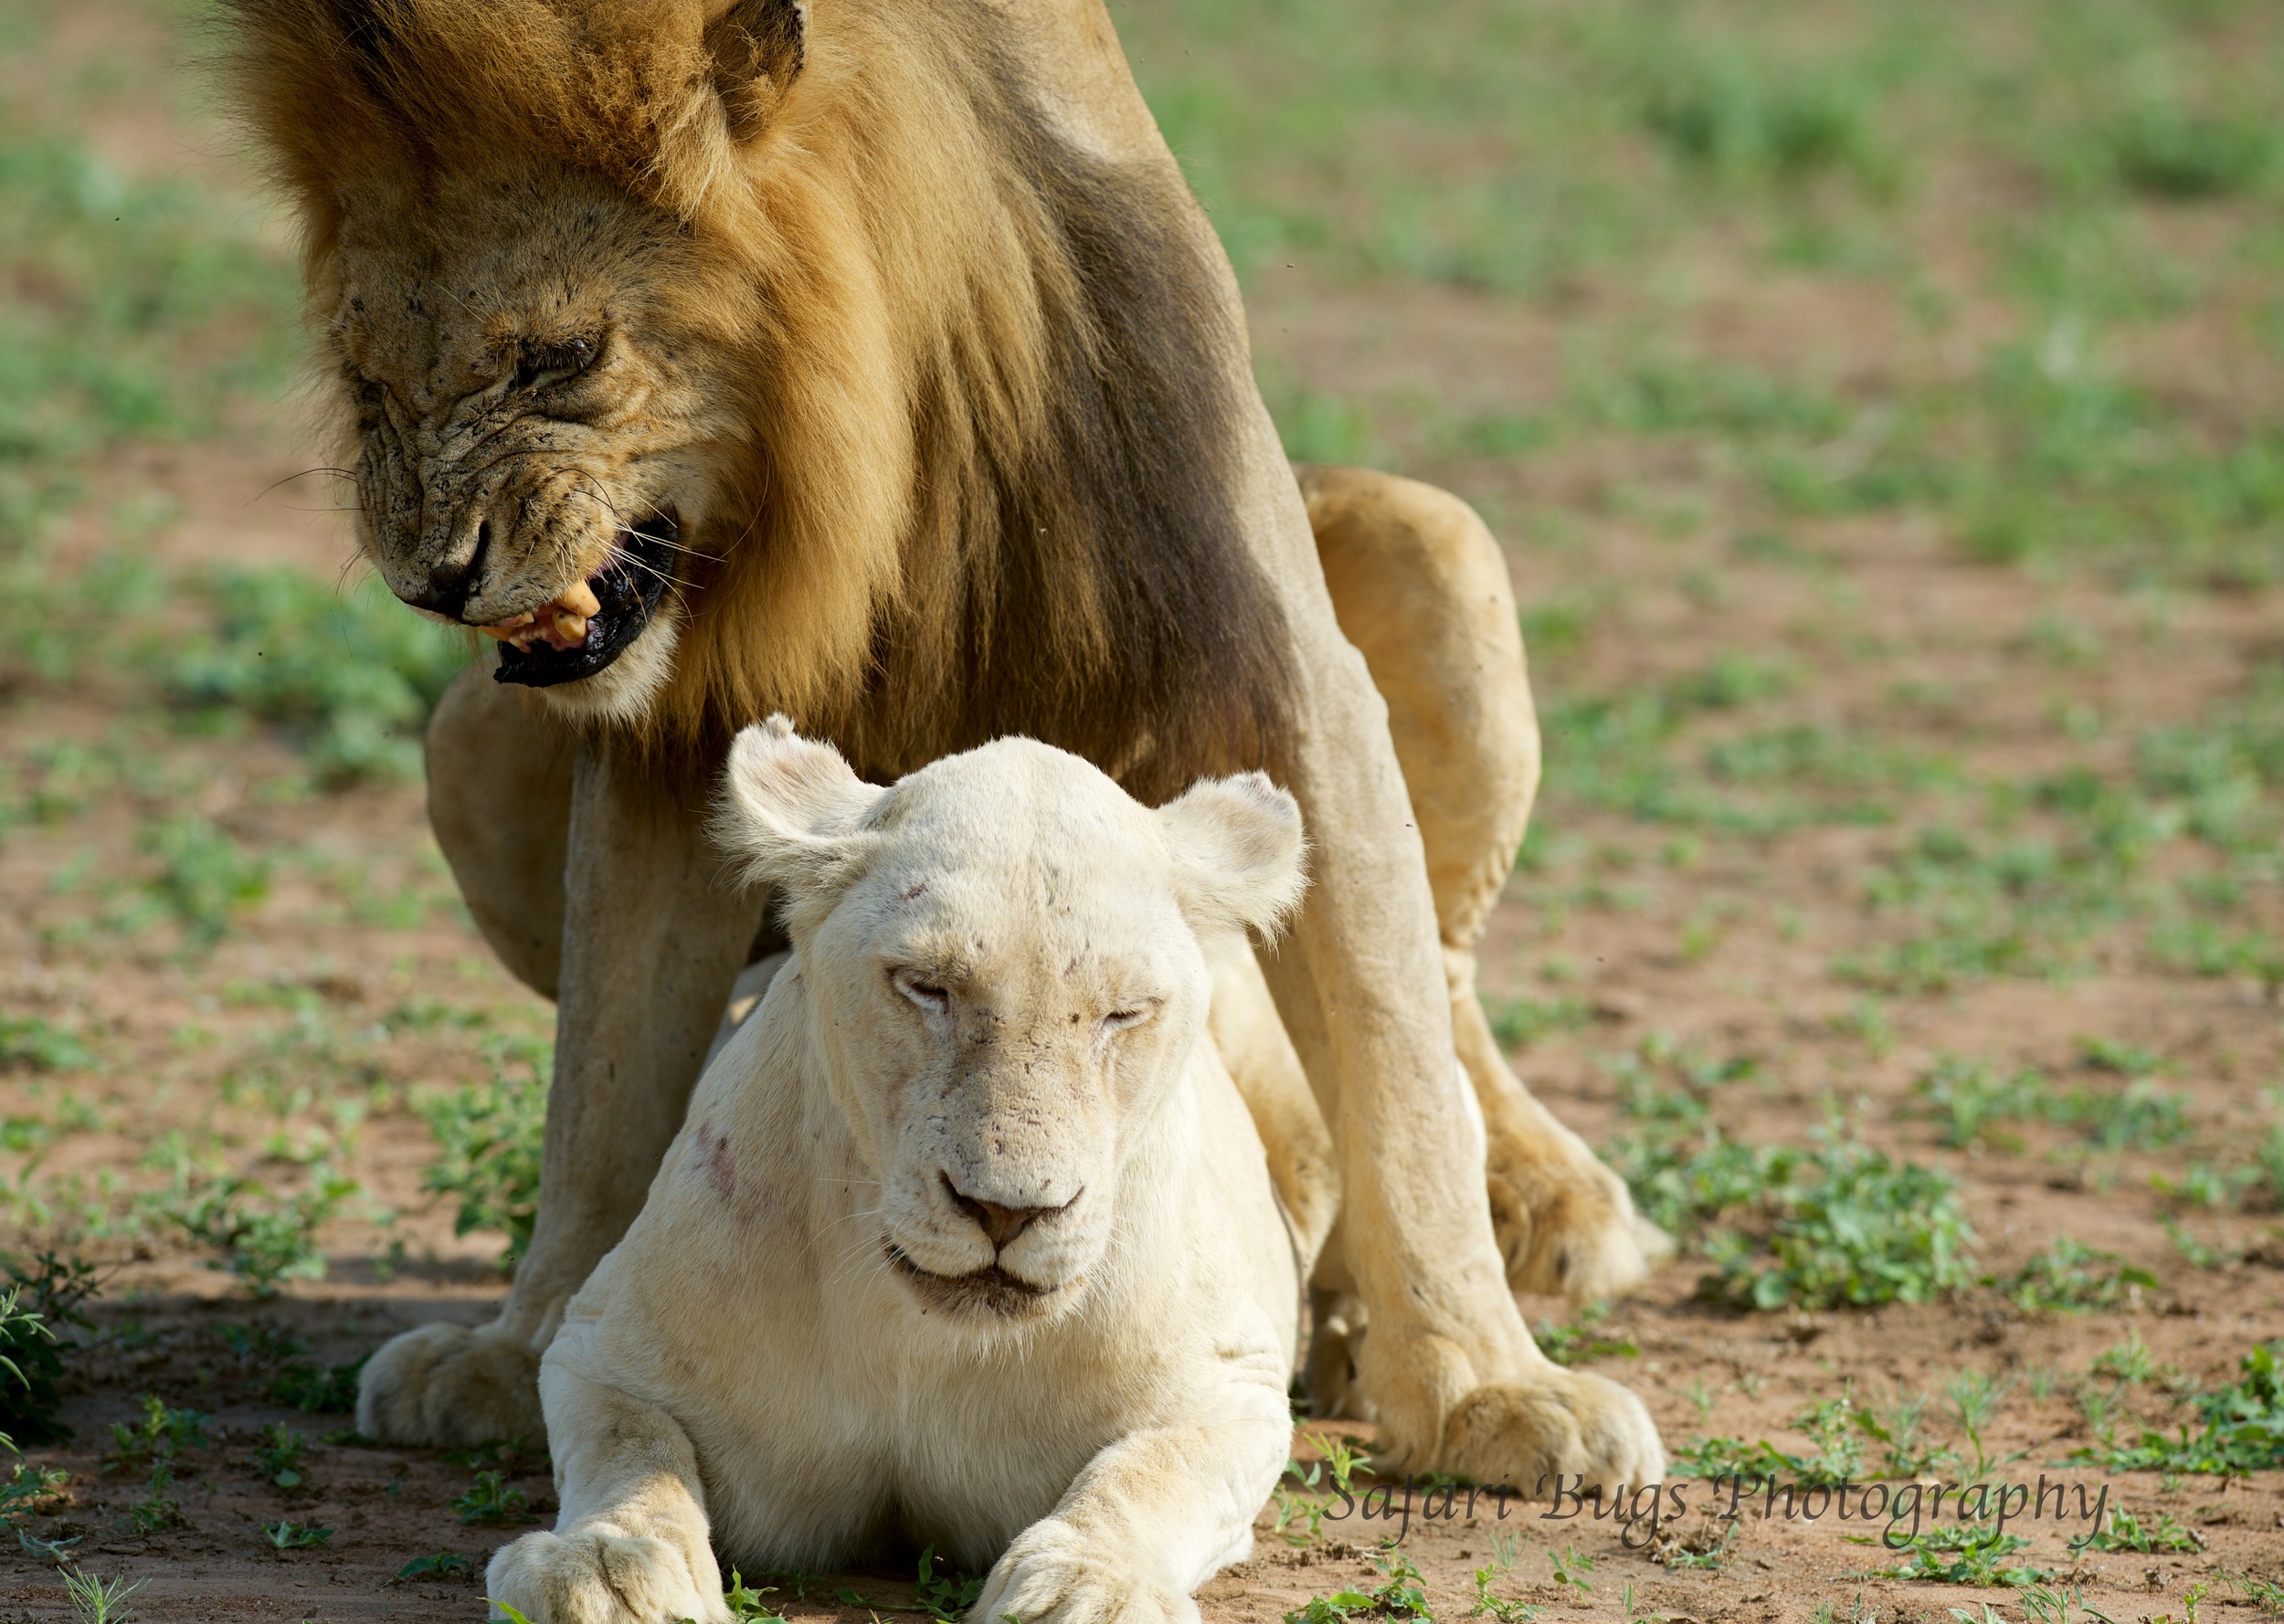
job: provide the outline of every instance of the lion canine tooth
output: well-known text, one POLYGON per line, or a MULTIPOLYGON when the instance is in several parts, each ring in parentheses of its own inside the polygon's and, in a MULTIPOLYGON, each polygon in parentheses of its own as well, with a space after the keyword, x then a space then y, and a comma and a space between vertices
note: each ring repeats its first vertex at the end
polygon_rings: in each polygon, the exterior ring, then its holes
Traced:
POLYGON ((587 582, 582 578, 557 599, 557 606, 567 611, 583 621, 592 617, 599 612, 600 605, 598 597, 587 582))

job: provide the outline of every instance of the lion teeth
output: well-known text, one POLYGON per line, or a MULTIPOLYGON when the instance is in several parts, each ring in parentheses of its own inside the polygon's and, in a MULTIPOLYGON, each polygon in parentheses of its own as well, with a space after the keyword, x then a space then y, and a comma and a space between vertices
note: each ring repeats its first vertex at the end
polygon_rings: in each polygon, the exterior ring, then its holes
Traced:
POLYGON ((513 644, 520 650, 528 651, 534 641, 542 641, 560 651, 585 646, 593 618, 600 612, 600 601, 590 585, 582 579, 554 601, 476 628, 486 636, 513 644))

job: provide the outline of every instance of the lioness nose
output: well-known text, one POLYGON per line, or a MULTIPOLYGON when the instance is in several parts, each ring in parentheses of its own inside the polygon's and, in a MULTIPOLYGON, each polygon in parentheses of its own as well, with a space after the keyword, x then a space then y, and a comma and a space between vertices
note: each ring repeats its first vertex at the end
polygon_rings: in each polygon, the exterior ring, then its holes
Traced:
POLYGON ((1010 1244, 1034 1219, 1063 1210, 1063 1207, 1009 1207, 963 1195, 946 1178, 946 1187, 957 1207, 980 1228, 998 1250, 1010 1244))

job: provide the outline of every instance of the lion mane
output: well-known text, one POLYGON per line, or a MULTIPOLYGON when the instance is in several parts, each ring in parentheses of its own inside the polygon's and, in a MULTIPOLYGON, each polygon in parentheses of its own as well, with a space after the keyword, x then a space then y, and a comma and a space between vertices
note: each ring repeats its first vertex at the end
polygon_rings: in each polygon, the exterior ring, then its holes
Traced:
POLYGON ((717 406, 729 428, 705 448, 714 500, 677 564, 683 624, 669 681, 631 731, 662 755, 712 759, 737 725, 780 710, 881 778, 1000 734, 1028 734, 1094 759, 1146 800, 1163 799, 1200 775, 1277 764, 1290 730, 1286 627, 1241 533, 1233 450, 1252 385, 1242 327, 1220 294, 1219 247, 1172 163, 1112 158, 1060 121, 994 39, 1009 12, 977 0, 893 6, 872 0, 227 0, 221 56, 238 102, 301 216, 313 308, 326 310, 348 195, 397 198, 410 219, 433 176, 478 172, 534 192, 605 185, 650 209, 686 245, 647 291, 734 359, 738 398, 717 406))

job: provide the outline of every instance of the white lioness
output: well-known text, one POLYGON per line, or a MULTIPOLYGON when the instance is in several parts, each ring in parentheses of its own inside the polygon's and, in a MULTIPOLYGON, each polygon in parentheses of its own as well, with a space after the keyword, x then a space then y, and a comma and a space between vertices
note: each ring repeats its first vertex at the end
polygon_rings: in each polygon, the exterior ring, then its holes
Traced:
POLYGON ((1251 1547, 1251 1524, 1284 1465, 1307 1241, 1281 1215, 1253 1122, 1205 1030, 1218 960, 1247 962, 1243 932, 1274 930, 1302 892, 1302 832, 1295 801, 1260 775, 1205 781, 1153 812, 1074 754, 1012 739, 937 762, 885 790, 862 783, 838 754, 777 720, 742 733, 730 757, 724 841, 787 901, 792 953, 753 1014, 705 1073, 640 1218, 571 1302, 539 1379, 562 1503, 557 1532, 526 1534, 493 1558, 487 1593, 541 1624, 728 1620, 716 1555, 747 1570, 834 1568, 900 1534, 989 1573, 978 1619, 1195 1619, 1194 1587, 1251 1547))

